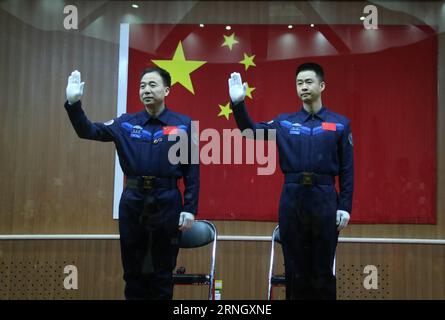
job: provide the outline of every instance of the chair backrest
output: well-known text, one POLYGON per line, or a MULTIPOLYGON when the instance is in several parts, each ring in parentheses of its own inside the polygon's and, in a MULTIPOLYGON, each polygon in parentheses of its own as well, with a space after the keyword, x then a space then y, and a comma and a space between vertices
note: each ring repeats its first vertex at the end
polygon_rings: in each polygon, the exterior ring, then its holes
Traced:
POLYGON ((273 240, 281 244, 280 234, 278 225, 274 230, 273 233, 273 240))
POLYGON ((210 243, 215 240, 216 235, 216 231, 215 226, 211 223, 205 220, 195 220, 190 229, 183 231, 181 237, 179 245, 180 248, 195 248, 204 246, 210 243))

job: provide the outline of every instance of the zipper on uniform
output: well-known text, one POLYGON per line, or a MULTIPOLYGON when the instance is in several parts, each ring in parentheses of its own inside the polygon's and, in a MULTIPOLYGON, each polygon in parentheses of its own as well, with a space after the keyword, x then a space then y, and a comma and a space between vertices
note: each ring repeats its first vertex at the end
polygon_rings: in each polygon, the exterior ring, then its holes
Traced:
POLYGON ((312 114, 311 119, 310 133, 309 138, 309 157, 308 170, 306 171, 312 172, 312 169, 311 164, 313 163, 312 160, 312 143, 313 137, 314 119, 314 114, 312 114))

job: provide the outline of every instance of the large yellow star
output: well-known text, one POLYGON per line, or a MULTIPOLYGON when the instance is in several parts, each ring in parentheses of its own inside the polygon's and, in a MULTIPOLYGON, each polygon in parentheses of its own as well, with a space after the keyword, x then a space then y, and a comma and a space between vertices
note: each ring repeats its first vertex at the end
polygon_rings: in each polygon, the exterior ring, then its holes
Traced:
POLYGON ((194 93, 193 85, 190 76, 191 73, 206 63, 208 61, 198 61, 186 60, 185 57, 181 41, 180 40, 177 47, 172 60, 152 60, 156 65, 166 70, 170 73, 172 80, 171 86, 179 82, 182 85, 192 93, 194 93))
POLYGON ((247 85, 246 92, 246 96, 250 98, 251 99, 253 99, 252 95, 250 94, 257 88, 253 87, 249 87, 249 85, 246 81, 246 87, 247 85))
POLYGON ((218 117, 221 116, 225 116, 228 121, 229 119, 229 114, 233 112, 231 108, 230 107, 230 102, 228 102, 225 106, 221 105, 219 105, 219 107, 221 110, 219 114, 218 113, 218 117))
POLYGON ((223 35, 224 37, 224 43, 220 46, 225 46, 229 47, 230 51, 231 51, 234 44, 239 43, 235 38, 235 33, 233 33, 229 36, 223 35))
POLYGON ((255 55, 249 56, 245 53, 244 54, 244 59, 238 63, 246 65, 245 66, 245 70, 246 70, 251 66, 256 66, 256 65, 253 60, 255 57, 255 55))

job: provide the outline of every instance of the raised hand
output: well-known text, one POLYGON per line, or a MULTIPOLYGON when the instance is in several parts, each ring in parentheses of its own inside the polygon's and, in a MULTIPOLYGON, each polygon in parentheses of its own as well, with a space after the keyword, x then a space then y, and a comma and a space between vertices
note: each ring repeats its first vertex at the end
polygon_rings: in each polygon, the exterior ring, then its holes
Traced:
POLYGON ((83 95, 84 83, 85 82, 81 82, 81 76, 80 71, 76 70, 71 73, 71 74, 68 79, 68 82, 66 90, 66 94, 68 102, 71 105, 80 100, 81 96, 83 95))
POLYGON ((229 93, 231 100, 233 104, 236 104, 244 100, 244 99, 246 95, 247 85, 245 82, 243 85, 240 74, 235 72, 236 73, 231 73, 231 77, 228 80, 229 89, 229 93))

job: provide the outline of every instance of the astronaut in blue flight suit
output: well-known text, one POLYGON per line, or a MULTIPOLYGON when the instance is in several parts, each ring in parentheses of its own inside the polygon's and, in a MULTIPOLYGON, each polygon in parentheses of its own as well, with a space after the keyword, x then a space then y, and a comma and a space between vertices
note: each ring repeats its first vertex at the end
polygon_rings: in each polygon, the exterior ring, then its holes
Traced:
POLYGON ((321 93, 325 87, 323 67, 315 63, 305 63, 298 67, 296 73, 296 86, 298 95, 304 104, 298 112, 278 115, 273 121, 254 123, 250 118, 245 107, 246 83, 242 84, 240 73, 232 73, 229 79, 229 93, 236 122, 240 130, 249 129, 263 129, 267 140, 268 129, 275 129, 280 165, 284 178, 279 207, 279 228, 285 265, 286 299, 336 299, 336 279, 332 271, 339 231, 348 224, 352 207, 353 185, 353 145, 350 121, 343 116, 335 113, 323 106, 321 99, 321 93), (339 194, 335 187, 335 176, 339 176, 339 194))
POLYGON ((177 139, 181 133, 187 133, 189 147, 191 142, 191 118, 172 111, 165 106, 165 98, 170 92, 171 78, 168 72, 156 66, 142 71, 139 92, 141 102, 146 106, 142 111, 132 114, 124 114, 114 119, 104 123, 89 121, 81 107, 81 99, 84 85, 80 79, 80 74, 76 69, 69 78, 66 91, 67 97, 65 107, 72 125, 80 138, 102 141, 114 141, 122 169, 126 177, 126 185, 121 197, 119 208, 119 224, 121 255, 124 273, 126 299, 172 299, 173 294, 172 273, 175 268, 181 231, 190 228, 197 212, 199 188, 199 164, 192 164, 187 154, 188 161, 176 163, 169 161, 169 148, 177 139), (185 186, 183 199, 177 184, 182 177, 185 186), (170 135, 176 135, 175 139, 168 139, 170 135))

